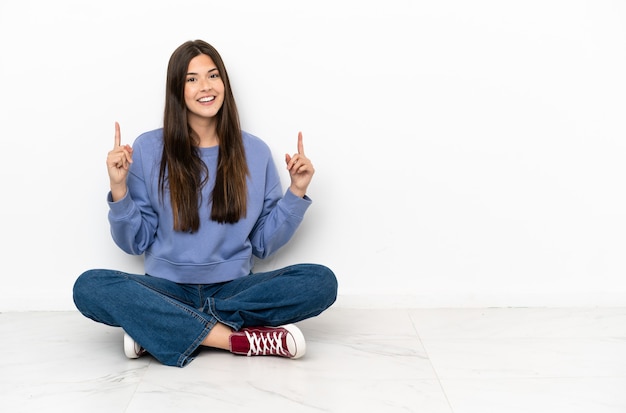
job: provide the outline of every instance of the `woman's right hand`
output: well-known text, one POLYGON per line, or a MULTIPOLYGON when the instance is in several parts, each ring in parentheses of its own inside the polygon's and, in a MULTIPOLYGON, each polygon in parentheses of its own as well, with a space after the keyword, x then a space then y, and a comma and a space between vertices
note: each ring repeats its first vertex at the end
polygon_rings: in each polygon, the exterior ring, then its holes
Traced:
POLYGON ((106 163, 110 180, 111 192, 113 201, 117 201, 123 198, 126 194, 127 189, 126 184, 126 180, 129 168, 132 161, 132 154, 133 150, 131 146, 127 144, 122 146, 120 128, 118 122, 115 122, 115 129, 114 148, 108 154, 106 163))

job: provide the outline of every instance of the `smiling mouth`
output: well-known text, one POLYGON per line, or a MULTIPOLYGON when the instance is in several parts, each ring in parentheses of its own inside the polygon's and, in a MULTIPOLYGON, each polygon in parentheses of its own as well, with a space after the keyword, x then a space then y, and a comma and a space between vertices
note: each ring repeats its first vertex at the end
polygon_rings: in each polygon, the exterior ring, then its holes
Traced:
POLYGON ((216 99, 215 98, 214 96, 213 96, 209 96, 211 97, 205 97, 198 99, 198 102, 205 103, 210 102, 216 99))

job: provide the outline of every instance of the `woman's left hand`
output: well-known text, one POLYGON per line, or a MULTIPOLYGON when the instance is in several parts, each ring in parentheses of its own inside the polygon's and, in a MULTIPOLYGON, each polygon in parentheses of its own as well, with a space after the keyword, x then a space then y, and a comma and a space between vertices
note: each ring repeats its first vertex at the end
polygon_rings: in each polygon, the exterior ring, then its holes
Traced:
POLYGON ((310 183, 315 170, 310 160, 305 156, 302 139, 302 133, 299 131, 298 138, 298 152, 292 156, 288 154, 285 155, 285 159, 288 171, 289 171, 291 182, 290 188, 291 192, 300 197, 304 197, 307 189, 310 183))

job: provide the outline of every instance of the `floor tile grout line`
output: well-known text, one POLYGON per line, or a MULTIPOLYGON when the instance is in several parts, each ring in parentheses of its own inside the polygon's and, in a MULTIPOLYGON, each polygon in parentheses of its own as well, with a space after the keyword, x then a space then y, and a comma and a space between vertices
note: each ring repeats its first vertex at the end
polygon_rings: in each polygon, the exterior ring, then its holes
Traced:
POLYGON ((416 325, 415 320, 411 314, 410 308, 407 312, 413 328, 421 345, 424 350, 426 356, 436 378, 440 388, 445 398, 446 402, 450 409, 450 413, 454 413, 454 409, 450 401, 442 382, 436 369, 431 359, 425 344, 422 340, 418 329, 416 325))
POLYGON ((143 370, 144 370, 143 374, 142 374, 137 383, 132 393, 129 398, 127 403, 123 410, 124 413, 127 413, 130 407, 133 402, 138 390, 144 379, 153 362, 152 360, 148 360, 147 364, 143 370))

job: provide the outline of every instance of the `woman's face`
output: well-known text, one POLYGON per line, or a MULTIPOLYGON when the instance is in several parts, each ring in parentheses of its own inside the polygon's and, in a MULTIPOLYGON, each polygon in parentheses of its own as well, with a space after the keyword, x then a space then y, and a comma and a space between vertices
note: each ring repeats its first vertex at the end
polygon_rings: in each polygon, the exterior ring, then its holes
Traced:
POLYGON ((218 71, 217 67, 209 56, 202 54, 193 58, 189 63, 184 90, 184 97, 186 106, 188 110, 188 120, 190 121, 213 119, 223 105, 224 97, 224 84, 218 71))

